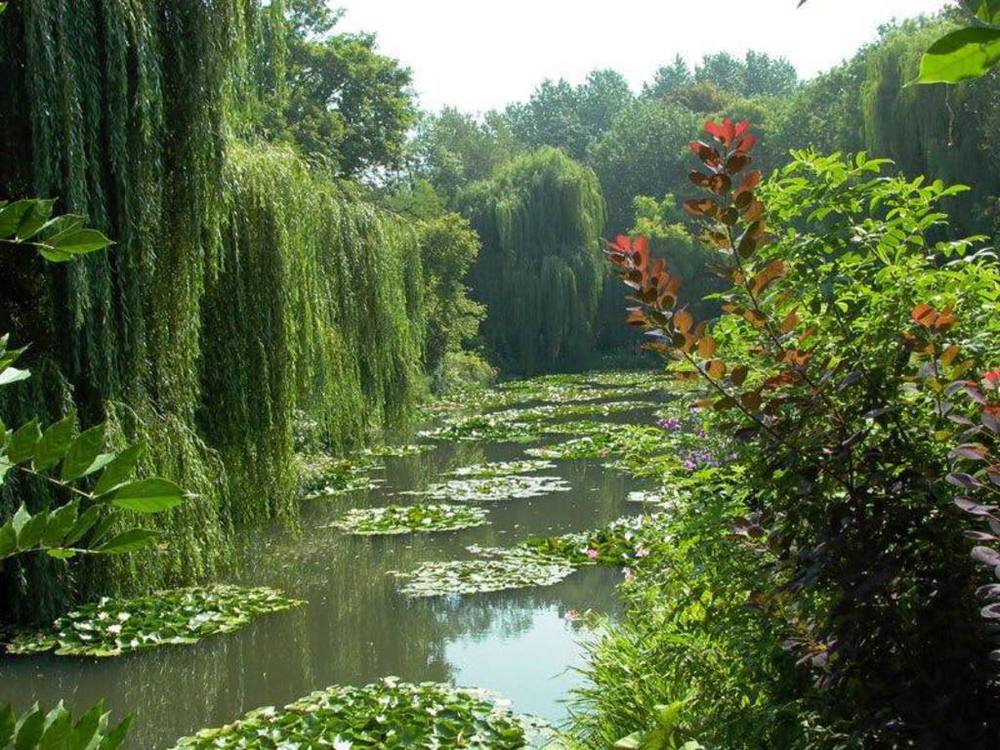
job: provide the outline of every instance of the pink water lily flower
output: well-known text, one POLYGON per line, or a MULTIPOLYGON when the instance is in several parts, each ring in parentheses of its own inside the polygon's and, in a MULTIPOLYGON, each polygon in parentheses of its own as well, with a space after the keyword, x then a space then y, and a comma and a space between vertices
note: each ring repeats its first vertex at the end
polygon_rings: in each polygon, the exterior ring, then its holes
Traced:
POLYGON ((596 549, 592 548, 588 548, 585 553, 587 557, 591 560, 595 560, 599 558, 599 553, 596 549))
POLYGON ((571 623, 578 621, 580 617, 579 613, 575 610, 568 610, 563 616, 564 620, 571 623))
POLYGON ((635 557, 639 559, 644 558, 649 556, 650 552, 647 548, 643 547, 637 547, 635 550, 635 557))

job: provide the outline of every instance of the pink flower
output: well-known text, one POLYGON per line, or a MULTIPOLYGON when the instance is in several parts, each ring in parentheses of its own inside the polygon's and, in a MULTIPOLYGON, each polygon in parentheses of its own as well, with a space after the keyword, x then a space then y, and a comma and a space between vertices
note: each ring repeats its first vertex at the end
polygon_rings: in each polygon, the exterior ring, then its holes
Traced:
POLYGON ((635 550, 635 556, 638 560, 649 556, 650 552, 647 548, 641 547, 637 547, 635 550))
POLYGON ((566 622, 570 622, 570 623, 578 621, 580 617, 579 613, 575 610, 567 610, 563 616, 563 618, 566 622))
POLYGON ((585 553, 587 557, 591 560, 595 560, 599 558, 599 553, 596 549, 588 548, 585 553))
POLYGON ((1000 388, 1000 370, 994 370, 986 373, 983 377, 983 379, 988 388, 1000 388))
POLYGON ((635 578, 635 574, 632 568, 627 567, 623 569, 624 579, 627 581, 633 581, 635 578))

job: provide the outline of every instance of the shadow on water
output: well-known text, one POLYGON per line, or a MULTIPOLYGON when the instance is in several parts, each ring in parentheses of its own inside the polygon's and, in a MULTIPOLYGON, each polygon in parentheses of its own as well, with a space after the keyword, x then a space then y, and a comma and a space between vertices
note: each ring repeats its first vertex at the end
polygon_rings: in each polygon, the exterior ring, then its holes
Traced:
POLYGON ((284 705, 311 691, 333 684, 364 684, 392 674, 409 681, 443 681, 495 690, 513 701, 515 710, 559 722, 567 715, 562 702, 580 679, 572 668, 581 664, 584 632, 564 618, 568 610, 591 610, 615 616, 618 570, 584 568, 555 586, 464 597, 409 599, 398 593, 391 570, 409 571, 423 561, 468 558, 467 545, 507 546, 531 535, 564 533, 597 527, 638 508, 625 502, 628 492, 641 486, 591 461, 565 462, 543 474, 565 477, 574 489, 543 497, 489 505, 491 526, 437 535, 361 538, 322 528, 350 508, 413 502, 414 498, 397 493, 423 487, 451 469, 474 463, 522 458, 524 446, 505 444, 443 444, 425 455, 385 460, 383 487, 334 499, 310 501, 303 509, 301 534, 278 529, 248 534, 240 544, 241 568, 237 583, 274 586, 308 603, 298 610, 266 617, 235 634, 211 638, 194 646, 165 649, 104 660, 53 657, 6 657, 0 660, 0 704, 10 700, 22 709, 37 700, 50 705, 61 699, 77 712, 104 698, 112 710, 136 714, 131 747, 162 748, 202 727, 229 723, 248 710, 263 705, 284 705))

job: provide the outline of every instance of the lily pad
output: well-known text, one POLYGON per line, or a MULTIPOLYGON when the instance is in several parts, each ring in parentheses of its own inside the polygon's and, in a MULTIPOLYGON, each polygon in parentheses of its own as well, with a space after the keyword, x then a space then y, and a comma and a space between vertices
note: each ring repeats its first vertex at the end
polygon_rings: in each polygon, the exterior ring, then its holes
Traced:
POLYGON ((425 495, 434 499, 464 502, 494 502, 543 496, 551 493, 568 491, 572 487, 567 481, 559 477, 548 476, 509 475, 469 479, 457 479, 430 485, 426 490, 409 492, 405 494, 425 495))
POLYGON ((664 548, 669 542, 666 526, 667 514, 651 515, 620 518, 600 529, 551 537, 535 537, 522 542, 517 547, 529 554, 536 554, 553 559, 558 559, 575 566, 593 565, 634 566, 660 558, 664 548))
POLYGON ((341 519, 329 525, 355 535, 371 536, 378 535, 394 535, 451 531, 486 525, 488 512, 484 509, 467 506, 437 504, 433 505, 391 506, 351 510, 341 519))
POLYGON ((526 549, 469 548, 478 554, 491 556, 490 559, 481 559, 435 562, 426 562, 410 573, 394 573, 403 583, 399 590, 410 597, 426 597, 474 594, 529 587, 546 586, 560 582, 574 571, 574 567, 559 559, 538 554, 526 549))
POLYGON ((340 496, 348 493, 370 490, 384 483, 384 480, 370 476, 371 472, 382 469, 383 465, 374 456, 358 455, 353 457, 341 458, 324 455, 316 456, 299 456, 300 474, 304 499, 311 499, 340 496))
POLYGON ((255 617, 300 606, 305 602, 285 598, 280 592, 266 587, 250 588, 219 584, 213 586, 177 589, 127 600, 102 599, 97 603, 86 605, 59 618, 48 628, 40 632, 18 634, 6 648, 11 654, 31 654, 53 651, 58 655, 107 657, 169 645, 192 644, 211 635, 232 632, 247 626, 255 617))
POLYGON ((180 739, 172 750, 262 750, 266 748, 331 748, 337 750, 368 748, 446 748, 480 750, 521 750, 526 744, 525 730, 517 717, 482 691, 465 690, 438 683, 409 684, 388 677, 380 682, 362 687, 336 686, 312 693, 281 709, 267 707, 252 711, 234 723, 214 729, 204 729, 192 736, 180 739))
POLYGON ((450 473, 454 476, 464 478, 491 478, 508 476, 518 474, 526 474, 555 468, 556 464, 552 462, 543 460, 517 460, 513 461, 499 462, 481 464, 476 464, 459 468, 450 473))
POLYGON ((392 457, 396 458, 420 455, 434 450, 435 446, 431 444, 404 444, 400 445, 386 445, 367 448, 360 455, 378 458, 385 457, 392 457))

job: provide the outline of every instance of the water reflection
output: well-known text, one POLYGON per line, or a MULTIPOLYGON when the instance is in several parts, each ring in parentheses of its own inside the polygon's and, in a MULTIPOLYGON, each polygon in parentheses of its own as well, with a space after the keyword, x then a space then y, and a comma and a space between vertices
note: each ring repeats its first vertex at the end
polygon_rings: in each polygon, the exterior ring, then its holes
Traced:
POLYGON ((615 611, 614 587, 620 572, 603 569, 581 570, 556 586, 459 598, 410 600, 398 594, 391 570, 410 570, 423 561, 467 557, 466 545, 506 546, 533 534, 554 534, 593 528, 638 508, 626 504, 627 493, 640 487, 594 462, 569 462, 549 472, 571 481, 573 491, 491 506, 491 526, 440 535, 358 539, 322 527, 348 509, 413 500, 396 494, 439 480, 442 473, 462 465, 523 458, 521 445, 445 445, 426 455, 386 459, 385 485, 361 495, 311 503, 304 509, 301 535, 277 529, 243 539, 238 582, 274 586, 309 603, 301 609, 264 618, 237 634, 210 639, 195 646, 141 653, 104 661, 47 657, 4 658, 0 663, 0 703, 10 700, 23 709, 36 700, 49 704, 63 698, 77 712, 103 697, 117 713, 136 713, 132 747, 160 748, 200 727, 229 723, 245 711, 261 705, 283 705, 311 691, 334 683, 361 684, 392 674, 410 681, 432 680, 495 689, 514 701, 515 709, 558 721, 566 715, 561 701, 578 678, 571 668, 581 663, 580 631, 564 619, 567 610, 615 611))

